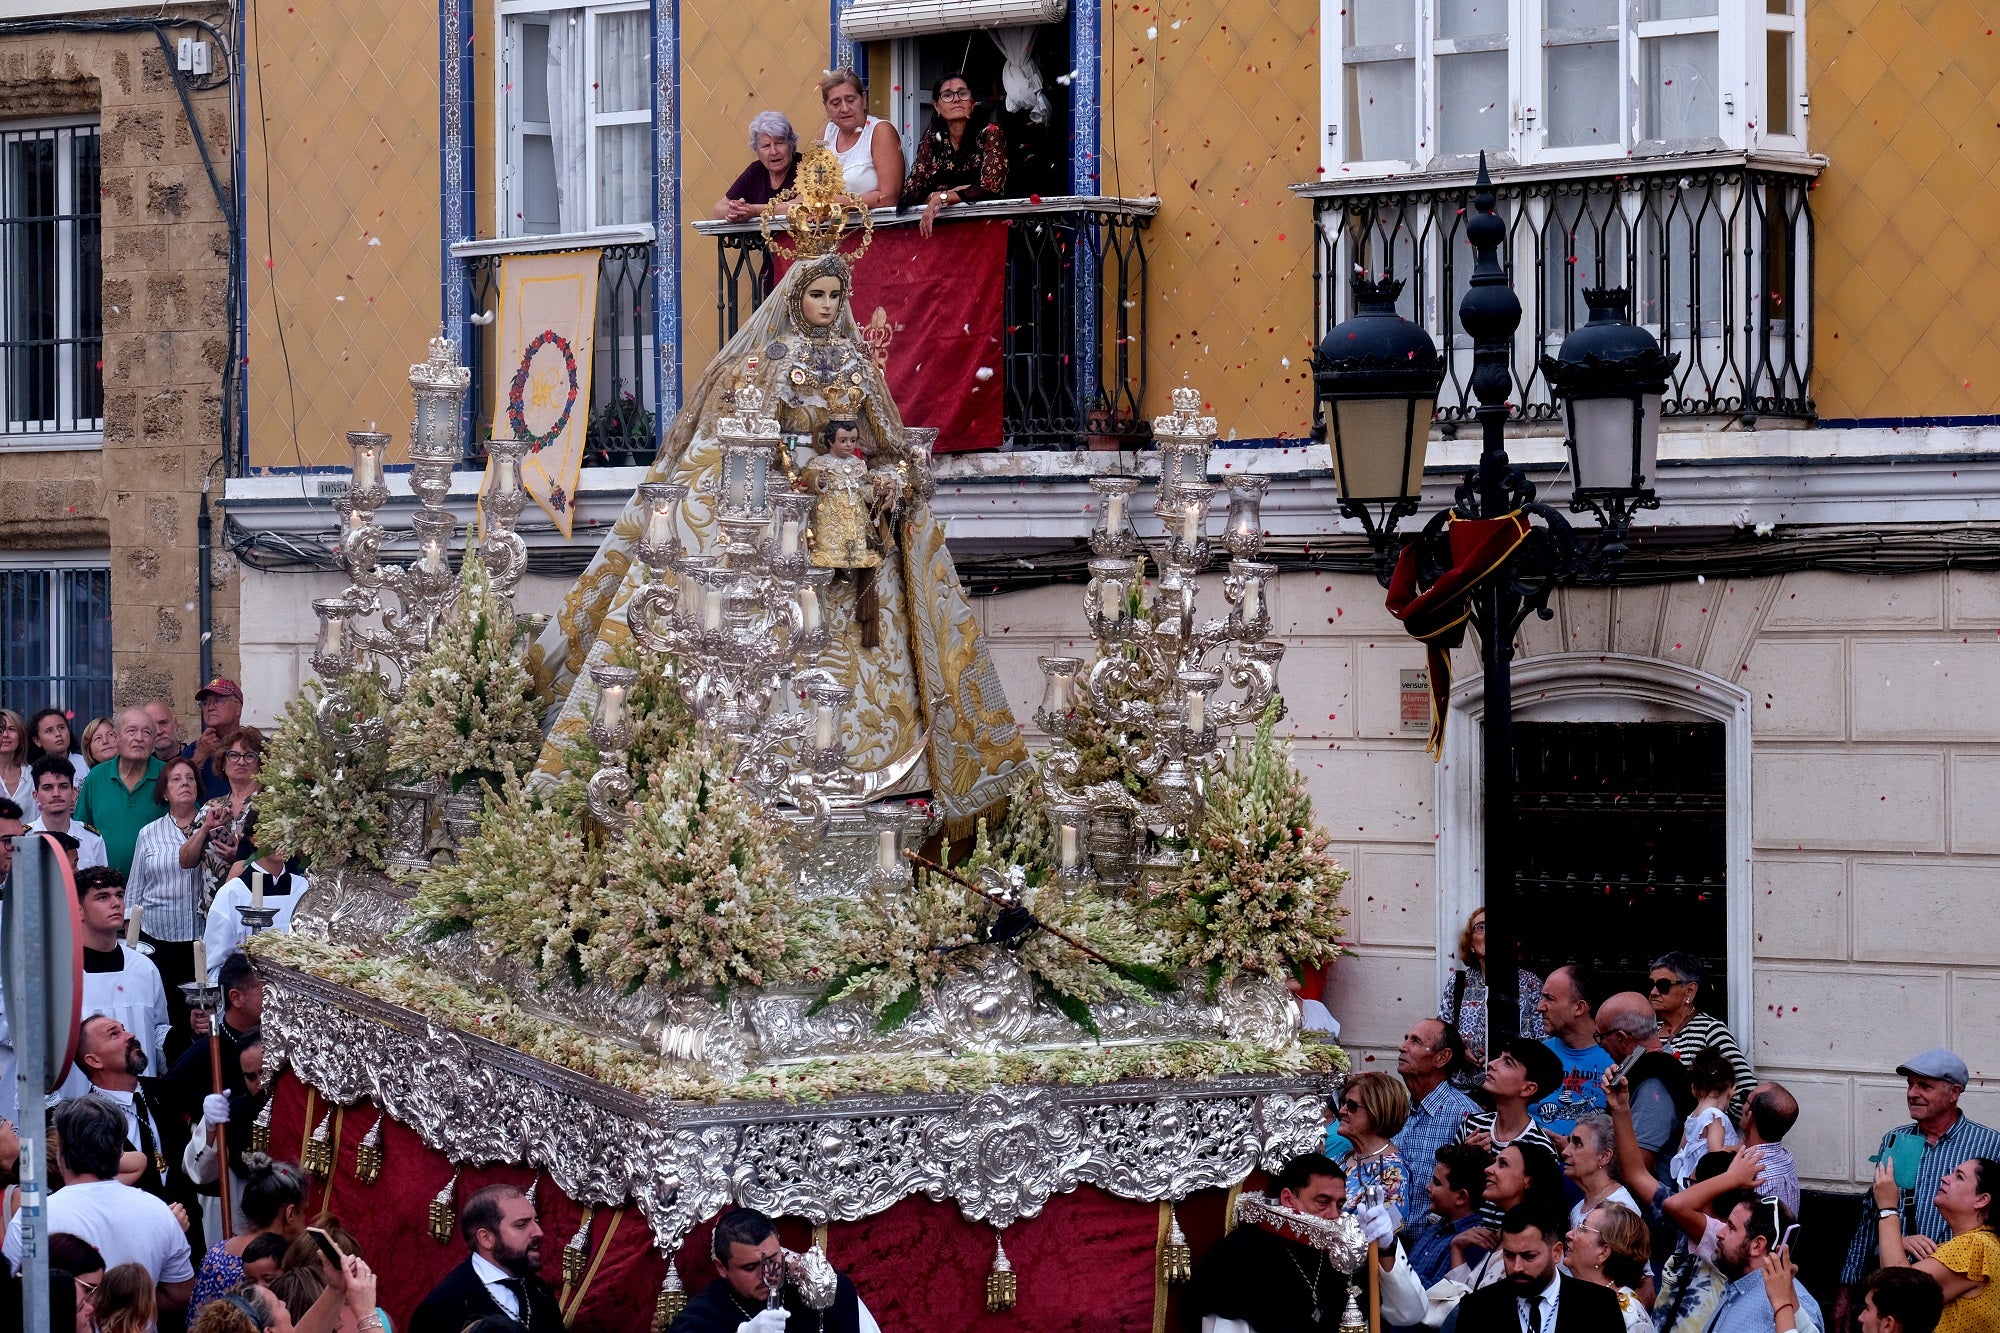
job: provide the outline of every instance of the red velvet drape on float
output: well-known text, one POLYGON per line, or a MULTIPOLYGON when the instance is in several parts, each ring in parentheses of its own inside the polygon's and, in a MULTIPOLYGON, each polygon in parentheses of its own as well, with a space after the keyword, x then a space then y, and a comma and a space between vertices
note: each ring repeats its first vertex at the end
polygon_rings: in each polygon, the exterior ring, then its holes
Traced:
MULTIPOLYGON (((863 1221, 830 1225, 826 1242, 829 1259, 852 1279, 886 1333, 1140 1333, 1173 1328, 1176 1289, 1156 1285, 1157 1251, 1164 1229, 1160 1205, 1122 1200, 1088 1186, 1051 1198, 1038 1217, 1019 1221, 1005 1232, 1006 1251, 1020 1282, 1017 1307, 994 1315, 985 1310, 985 1280, 994 1256, 994 1230, 966 1220, 954 1203, 910 1197, 863 1221)), ((452 1177, 452 1164, 393 1119, 383 1127, 383 1173, 372 1187, 355 1178, 355 1147, 382 1114, 373 1104, 334 1109, 288 1072, 280 1082, 271 1123, 271 1155, 297 1161, 312 1130, 333 1109, 334 1168, 328 1181, 314 1181, 308 1213, 331 1212, 353 1234, 380 1281, 380 1302, 400 1330, 423 1297, 467 1252, 456 1236, 442 1246, 427 1235, 428 1204, 452 1177)), ((576 1288, 563 1289, 560 1256, 585 1211, 543 1177, 537 1191, 544 1236, 542 1276, 563 1295, 576 1333, 647 1333, 666 1269, 636 1208, 599 1209, 593 1221, 586 1275, 576 1288)), ((1225 1193, 1210 1189, 1180 1204, 1179 1219, 1197 1257, 1221 1237, 1225 1193)), ((712 1221, 695 1228, 679 1251, 678 1266, 690 1294, 703 1289, 714 1271, 706 1256, 712 1221)), ((454 1192, 454 1211, 473 1191, 495 1182, 527 1187, 532 1173, 515 1165, 465 1167, 454 1192)), ((780 1220, 785 1244, 802 1250, 812 1242, 812 1228, 798 1219, 780 1220)))
MULTIPOLYGON (((939 225, 927 240, 912 225, 878 229, 869 250, 854 266, 853 313, 863 337, 874 352, 906 425, 939 428, 936 453, 996 449, 1001 445, 1004 386, 1002 351, 1008 223, 997 219, 939 225)), ((848 241, 841 248, 850 253, 858 241, 848 241)))

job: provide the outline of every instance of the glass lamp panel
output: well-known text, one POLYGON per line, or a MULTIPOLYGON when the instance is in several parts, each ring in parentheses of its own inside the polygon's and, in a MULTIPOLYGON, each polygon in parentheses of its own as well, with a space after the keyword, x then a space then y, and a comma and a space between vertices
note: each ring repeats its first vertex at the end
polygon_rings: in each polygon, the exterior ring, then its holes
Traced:
POLYGON ((1333 405, 1339 491, 1343 501, 1387 500, 1420 494, 1429 423, 1435 400, 1427 398, 1412 400, 1399 398, 1336 400, 1333 405))
POLYGON ((1570 410, 1575 457, 1575 489, 1586 492, 1621 491, 1632 489, 1634 432, 1632 399, 1625 397, 1571 399, 1570 410))

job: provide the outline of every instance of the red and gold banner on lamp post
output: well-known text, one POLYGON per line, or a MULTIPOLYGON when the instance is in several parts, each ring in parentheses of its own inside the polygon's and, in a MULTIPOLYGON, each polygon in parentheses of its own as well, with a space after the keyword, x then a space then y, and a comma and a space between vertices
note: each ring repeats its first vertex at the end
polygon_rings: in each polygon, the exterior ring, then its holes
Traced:
POLYGON ((571 534, 574 495, 580 471, 590 416, 600 250, 508 256, 502 260, 497 323, 496 398, 492 438, 528 440, 532 448, 522 465, 522 486, 567 538, 571 534))

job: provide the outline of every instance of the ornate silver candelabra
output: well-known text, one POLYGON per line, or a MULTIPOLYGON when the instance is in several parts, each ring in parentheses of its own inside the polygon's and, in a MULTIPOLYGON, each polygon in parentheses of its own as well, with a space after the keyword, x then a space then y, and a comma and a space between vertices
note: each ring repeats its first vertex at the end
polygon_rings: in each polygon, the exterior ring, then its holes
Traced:
MULTIPOLYGON (((764 394, 753 386, 739 389, 718 429, 723 456, 715 498, 717 520, 725 539, 719 557, 687 554, 681 546, 677 515, 689 492, 683 483, 646 483, 639 488, 646 519, 636 551, 650 578, 627 607, 627 621, 639 650, 677 658, 672 676, 698 725, 733 749, 733 777, 766 807, 789 800, 823 830, 835 797, 862 795, 862 780, 847 767, 841 726, 853 692, 814 664, 828 642, 824 593, 833 571, 813 566, 805 540, 814 498, 807 493, 769 492, 769 465, 780 444, 778 421, 764 414, 764 394), (781 696, 802 698, 802 708, 775 708, 781 696)), ((590 810, 607 827, 623 828, 633 784, 625 752, 632 734, 623 706, 635 674, 630 668, 594 667, 599 694, 591 734, 604 759, 590 783, 590 810)))
POLYGON ((1131 528, 1130 502, 1140 482, 1130 477, 1094 478, 1100 522, 1089 538, 1095 553, 1084 598, 1085 618, 1098 650, 1092 664, 1067 655, 1040 657, 1046 688, 1036 722, 1057 741, 1045 769, 1044 792, 1059 833, 1059 878, 1072 887, 1093 878, 1109 888, 1129 887, 1139 869, 1179 864, 1173 852, 1155 850, 1161 839, 1185 843, 1204 815, 1204 777, 1217 764, 1220 733, 1259 718, 1271 702, 1283 644, 1263 638, 1269 628, 1267 588, 1276 567, 1255 561, 1264 539, 1260 509, 1268 479, 1241 475, 1226 482, 1229 504, 1219 545, 1232 556, 1222 584, 1227 613, 1204 621, 1197 614, 1201 575, 1216 551, 1209 532, 1214 496, 1224 488, 1207 481, 1207 458, 1216 434, 1215 418, 1199 415, 1201 394, 1183 386, 1172 393, 1175 410, 1152 424, 1161 460, 1153 511, 1162 524, 1161 536, 1142 540, 1131 528), (1117 781, 1078 786, 1083 757, 1071 742, 1087 724, 1137 740, 1129 767, 1149 780, 1157 800, 1142 802, 1117 781), (1146 557, 1149 549, 1157 574, 1149 600, 1145 593, 1146 557), (1234 698, 1217 698, 1226 685, 1242 692, 1234 698))
MULTIPOLYGON (((454 468, 462 461, 461 420, 471 376, 446 337, 431 339, 428 360, 409 369, 415 408, 410 437, 411 487, 419 505, 410 522, 419 552, 408 564, 384 563, 380 556, 388 535, 376 515, 389 498, 383 466, 391 435, 373 430, 348 433, 353 459, 349 488, 334 504, 344 521, 339 555, 351 583, 340 595, 313 601, 320 628, 311 664, 326 686, 315 713, 319 731, 342 755, 387 736, 388 718, 364 715, 342 680, 357 667, 372 671, 388 699, 400 699, 411 668, 429 648, 438 623, 457 598, 461 583, 448 562, 457 524, 445 507, 454 468)), ((494 482, 482 499, 484 522, 476 553, 501 595, 510 596, 526 566, 526 545, 514 527, 529 500, 521 484, 521 463, 529 447, 523 440, 489 441, 494 482)), ((437 794, 427 785, 395 789, 391 817, 397 829, 391 859, 405 865, 421 865, 428 849, 431 798, 437 794)))

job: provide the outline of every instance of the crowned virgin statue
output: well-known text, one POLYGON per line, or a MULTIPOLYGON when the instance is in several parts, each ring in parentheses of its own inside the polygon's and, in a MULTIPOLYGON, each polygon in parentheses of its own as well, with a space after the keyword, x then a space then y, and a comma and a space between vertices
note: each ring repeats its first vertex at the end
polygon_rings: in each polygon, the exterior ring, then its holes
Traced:
MULTIPOLYGON (((681 545, 691 555, 719 555, 725 539, 717 521, 722 425, 736 391, 755 386, 786 440, 769 473, 815 494, 814 563, 838 571, 823 593, 830 641, 818 664, 855 692, 843 735, 850 767, 863 777, 870 797, 928 794, 959 827, 1004 796, 1026 749, 945 543, 943 526, 928 509, 928 451, 913 442, 850 309, 852 261, 837 250, 848 220, 841 168, 821 144, 803 154, 788 204, 794 259, 781 281, 709 365, 667 432, 646 480, 682 483, 688 488, 678 516, 681 545)), ((625 609, 648 575, 635 556, 646 513, 636 494, 531 651, 530 666, 546 705, 557 708, 541 768, 555 773, 564 767, 562 743, 585 729, 584 704, 594 696, 588 670, 632 640, 625 609)))

